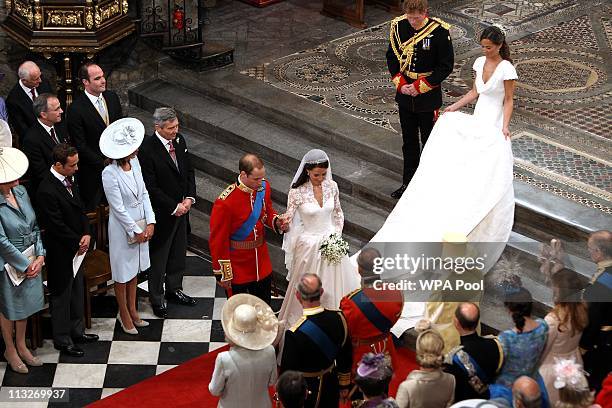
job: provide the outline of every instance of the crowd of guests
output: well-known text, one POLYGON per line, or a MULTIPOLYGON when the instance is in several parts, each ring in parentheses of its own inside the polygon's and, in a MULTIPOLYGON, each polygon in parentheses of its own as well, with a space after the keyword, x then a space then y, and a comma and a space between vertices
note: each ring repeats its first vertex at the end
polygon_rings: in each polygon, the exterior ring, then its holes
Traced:
MULTIPOLYGON (((542 319, 533 316, 534 301, 530 292, 519 284, 504 288, 504 307, 515 325, 496 336, 479 335, 480 306, 471 302, 456 303, 453 324, 461 343, 445 354, 445 337, 434 328, 425 328, 418 335, 416 342, 417 369, 411 371, 399 385, 394 395, 390 395, 390 382, 398 365, 394 346, 381 346, 379 333, 363 334, 367 319, 356 325, 347 324, 351 311, 344 312, 347 296, 341 301, 341 311, 322 309, 320 298, 324 291, 317 274, 305 273, 300 277, 295 293, 304 310, 303 318, 285 332, 278 372, 273 346, 283 335, 271 309, 265 302, 252 295, 242 294, 231 297, 223 310, 223 325, 231 350, 219 354, 209 389, 213 395, 221 396, 219 407, 249 406, 246 401, 254 395, 261 397, 253 407, 272 406, 267 393, 270 386, 276 386, 275 398, 282 407, 336 407, 351 400, 355 407, 427 407, 559 407, 592 408, 611 406, 612 368, 610 333, 610 276, 612 272, 612 231, 593 232, 588 241, 589 252, 599 269, 585 289, 575 273, 557 264, 550 275, 555 307, 542 319), (364 338, 372 344, 369 352, 358 347, 364 338), (241 310, 246 304, 252 311, 241 310)), ((363 287, 358 292, 368 290, 368 281, 373 277, 371 262, 378 250, 366 247, 357 258, 363 287)), ((393 303, 399 300, 382 296, 360 304, 363 309, 376 309, 381 303, 393 303)))
POLYGON ((85 292, 83 262, 87 253, 94 248, 108 251, 121 328, 128 334, 137 334, 150 324, 139 317, 136 296, 137 274, 148 269, 149 297, 155 314, 164 319, 167 315, 166 300, 193 306, 197 301, 183 292, 182 287, 187 239, 187 215, 195 200, 194 171, 190 163, 185 140, 178 132, 179 121, 174 109, 163 107, 155 110, 151 123, 155 133, 145 138, 145 126, 138 119, 124 118, 118 95, 107 89, 103 70, 97 64, 88 62, 79 69, 78 74, 83 90, 65 111, 35 62, 27 61, 18 66, 19 79, 6 98, 6 114, 3 99, 0 105, 0 126, 11 135, 0 150, 0 263, 13 272, 0 274, 0 319, 6 351, 4 355, 12 371, 27 375, 29 366, 39 366, 43 363, 26 347, 25 334, 28 317, 42 310, 45 304, 42 273, 45 266, 54 347, 72 358, 83 356, 85 351, 77 344, 98 341, 97 335, 84 332, 84 300, 85 292), (94 242, 95 229, 108 226, 108 242, 94 242), (90 225, 91 213, 109 213, 104 225, 90 225))

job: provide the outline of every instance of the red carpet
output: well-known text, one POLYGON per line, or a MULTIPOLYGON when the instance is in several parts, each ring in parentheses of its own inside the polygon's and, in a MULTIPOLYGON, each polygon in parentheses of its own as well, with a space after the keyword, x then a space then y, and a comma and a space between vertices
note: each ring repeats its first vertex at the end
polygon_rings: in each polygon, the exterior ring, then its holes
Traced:
MULTIPOLYGON (((128 406, 135 407, 159 408, 178 407, 216 407, 218 399, 208 393, 208 384, 211 378, 217 353, 227 350, 226 346, 203 355, 178 366, 159 375, 148 379, 90 405, 95 408, 128 406)), ((398 353, 402 362, 395 374, 390 386, 391 395, 395 395, 399 385, 406 377, 409 372, 417 367, 414 352, 404 348, 398 348, 398 353)))

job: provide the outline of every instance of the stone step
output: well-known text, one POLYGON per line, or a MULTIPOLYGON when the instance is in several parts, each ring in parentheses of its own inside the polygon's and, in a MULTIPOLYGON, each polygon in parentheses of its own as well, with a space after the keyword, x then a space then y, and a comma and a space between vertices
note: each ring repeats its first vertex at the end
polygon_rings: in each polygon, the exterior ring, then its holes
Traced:
MULTIPOLYGON (((317 145, 305 139, 302 133, 274 124, 237 108, 166 82, 156 80, 138 86, 129 91, 131 103, 147 111, 152 111, 159 106, 174 106, 179 113, 184 126, 205 134, 217 142, 228 143, 243 151, 249 151, 261 155, 264 160, 292 172, 297 169, 303 155, 317 145)), ((388 210, 392 209, 396 202, 388 195, 402 183, 398 174, 356 157, 350 153, 326 145, 322 146, 331 158, 334 178, 342 192, 388 210)))
MULTIPOLYGON (((182 126, 181 131, 188 139, 188 145, 194 167, 221 181, 211 188, 202 182, 202 189, 198 189, 198 193, 211 189, 207 195, 211 204, 227 185, 235 181, 238 161, 245 152, 233 145, 218 141, 202 132, 195 131, 182 126)), ((387 216, 387 211, 363 201, 359 201, 355 197, 341 192, 341 203, 345 217, 344 233, 362 243, 368 242, 375 233, 379 230, 387 216)), ((287 200, 287 196, 293 173, 273 163, 266 163, 266 176, 272 188, 272 199, 281 205, 276 207, 278 212, 284 211, 287 200)), ((148 112, 131 108, 130 114, 142 120, 147 120, 148 112)), ((334 166, 334 178, 336 179, 334 166)))

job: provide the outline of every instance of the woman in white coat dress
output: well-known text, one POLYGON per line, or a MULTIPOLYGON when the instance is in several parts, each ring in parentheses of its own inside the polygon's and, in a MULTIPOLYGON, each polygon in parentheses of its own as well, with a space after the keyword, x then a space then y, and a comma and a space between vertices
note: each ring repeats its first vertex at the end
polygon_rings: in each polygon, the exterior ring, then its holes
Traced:
POLYGON ((120 322, 124 331, 129 334, 138 334, 136 327, 148 327, 148 322, 141 320, 136 309, 137 273, 148 269, 150 265, 148 242, 154 233, 155 217, 142 175, 141 168, 136 155, 144 137, 144 126, 138 119, 125 118, 115 122, 105 129, 99 141, 101 152, 110 159, 102 174, 103 186, 110 210, 108 228, 110 258, 113 281, 115 281, 115 293, 119 309, 120 322))

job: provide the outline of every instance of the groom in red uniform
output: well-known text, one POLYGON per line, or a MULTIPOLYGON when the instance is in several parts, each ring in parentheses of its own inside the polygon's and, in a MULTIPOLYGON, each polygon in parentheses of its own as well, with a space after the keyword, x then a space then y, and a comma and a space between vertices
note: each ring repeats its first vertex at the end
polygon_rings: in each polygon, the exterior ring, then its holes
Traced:
POLYGON ((397 370, 398 362, 395 348, 390 330, 400 317, 404 303, 402 291, 383 289, 377 290, 372 286, 375 281, 380 280, 380 275, 373 273, 375 259, 382 257, 377 249, 371 247, 367 247, 362 250, 357 259, 358 271, 362 278, 362 288, 349 293, 341 300, 340 307, 345 317, 352 344, 353 360, 352 376, 354 377, 357 366, 364 353, 384 353, 390 357, 393 367, 397 370))
POLYGON ((280 234, 287 229, 287 224, 282 221, 272 206, 270 184, 265 178, 264 162, 255 154, 245 154, 239 161, 239 174, 237 182, 230 185, 225 189, 214 203, 210 221, 210 236, 209 243, 212 260, 212 268, 219 285, 225 289, 228 297, 238 293, 247 293, 257 296, 269 304, 271 299, 272 267, 265 238, 265 225, 280 234))

